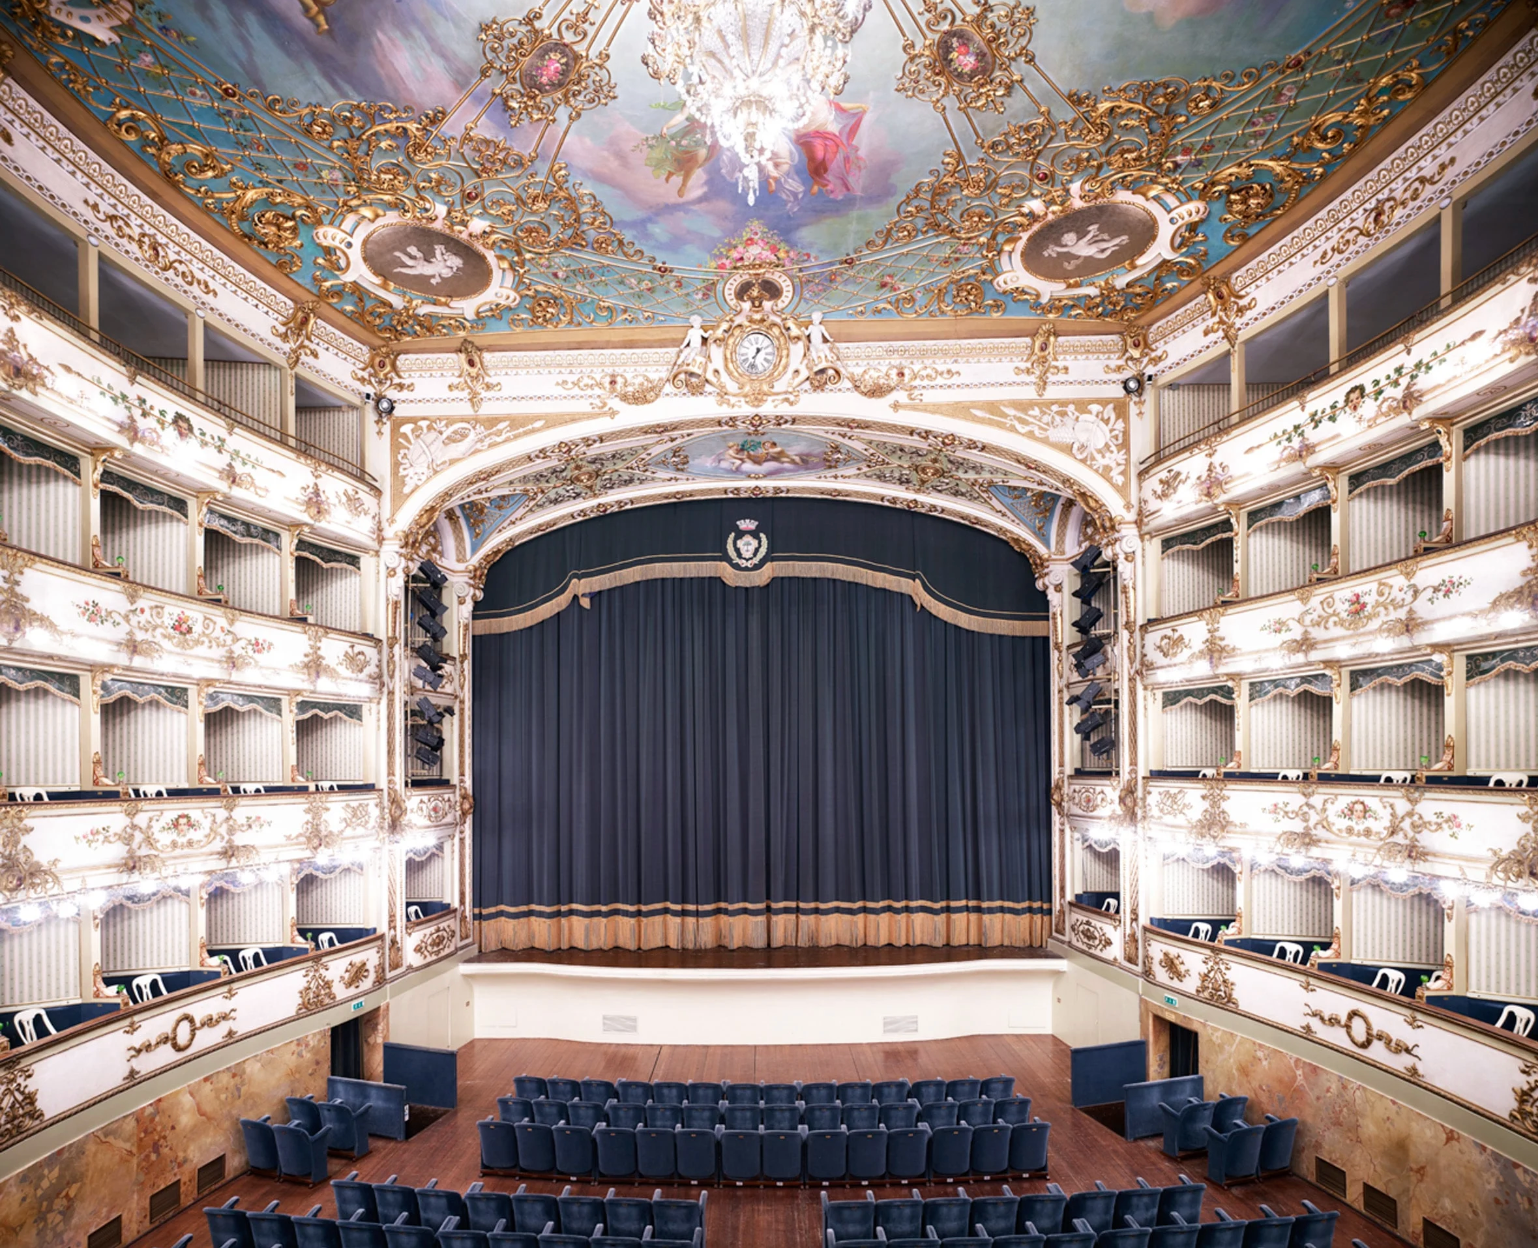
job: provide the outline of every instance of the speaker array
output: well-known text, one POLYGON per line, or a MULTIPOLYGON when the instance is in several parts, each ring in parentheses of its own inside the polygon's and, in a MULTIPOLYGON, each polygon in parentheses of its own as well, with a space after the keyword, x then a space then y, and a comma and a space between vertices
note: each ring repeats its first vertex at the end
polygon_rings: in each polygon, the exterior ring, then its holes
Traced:
MULTIPOLYGON (((1069 654, 1078 679, 1089 679, 1108 665, 1110 658, 1103 638, 1094 635, 1093 630, 1104 617, 1104 611, 1093 603, 1094 598, 1110 579, 1110 572, 1095 568, 1104 554, 1099 546, 1091 545, 1074 560, 1071 565, 1080 575, 1079 584, 1072 596, 1080 602, 1079 616, 1071 623, 1082 639, 1069 654)), ((1075 708, 1081 716, 1074 725, 1074 732, 1084 739, 1111 721, 1111 713, 1094 705, 1095 700, 1104 690, 1099 680, 1092 681, 1068 699, 1066 705, 1075 708)), ((1098 759, 1104 759, 1115 750, 1115 735, 1109 733, 1089 744, 1089 754, 1098 759)))
MULTIPOLYGON (((447 660, 439 647, 448 633, 441 621, 447 609, 440 592, 447 583, 447 576, 430 561, 423 561, 416 570, 424 585, 414 577, 410 592, 415 605, 414 622, 430 639, 417 644, 413 651, 420 661, 413 669, 413 676, 430 690, 437 691, 443 683, 442 670, 447 660)), ((445 716, 453 713, 452 708, 439 708, 425 695, 415 703, 423 722, 412 725, 410 733, 415 758, 427 767, 435 767, 439 763, 445 738, 439 725, 445 716)))

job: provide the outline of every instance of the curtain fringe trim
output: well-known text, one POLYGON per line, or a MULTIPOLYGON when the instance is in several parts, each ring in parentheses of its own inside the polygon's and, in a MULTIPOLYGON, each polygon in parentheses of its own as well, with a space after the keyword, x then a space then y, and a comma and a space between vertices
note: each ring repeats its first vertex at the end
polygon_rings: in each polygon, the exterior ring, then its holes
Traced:
POLYGON ((639 582, 662 579, 688 579, 718 577, 733 588, 762 588, 777 577, 841 580, 888 590, 912 598, 916 608, 927 610, 944 622, 976 632, 1012 636, 1048 636, 1047 620, 1002 619, 962 611, 934 597, 923 586, 920 580, 829 561, 802 561, 780 560, 755 570, 740 570, 723 561, 698 561, 643 564, 589 577, 574 577, 559 595, 524 612, 493 618, 477 617, 472 624, 473 635, 491 635, 528 629, 563 611, 575 599, 586 609, 593 593, 639 582))

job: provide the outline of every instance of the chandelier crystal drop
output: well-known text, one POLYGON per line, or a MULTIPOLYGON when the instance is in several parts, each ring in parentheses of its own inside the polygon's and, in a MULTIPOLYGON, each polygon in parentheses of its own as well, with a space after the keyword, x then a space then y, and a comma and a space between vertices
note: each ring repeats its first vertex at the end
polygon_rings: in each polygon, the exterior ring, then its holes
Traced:
POLYGON ((642 63, 653 77, 678 87, 684 109, 725 152, 727 169, 735 168, 739 187, 754 204, 761 179, 772 184, 790 134, 807 121, 818 103, 841 93, 848 79, 849 44, 870 9, 870 0, 652 0, 648 14, 653 24, 642 63))

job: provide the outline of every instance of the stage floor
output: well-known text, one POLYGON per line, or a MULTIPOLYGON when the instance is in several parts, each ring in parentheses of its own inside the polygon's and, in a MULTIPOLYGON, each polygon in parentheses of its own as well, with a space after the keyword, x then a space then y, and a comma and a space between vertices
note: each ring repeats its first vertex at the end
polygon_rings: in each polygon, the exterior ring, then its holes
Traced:
POLYGON ((466 964, 529 964, 630 969, 783 970, 920 966, 997 960, 1056 959, 1046 947, 966 946, 833 946, 812 948, 794 947, 691 950, 673 949, 627 950, 499 950, 481 953, 466 960, 466 964))
MULTIPOLYGON (((1069 1191, 1088 1189, 1097 1178, 1114 1187, 1130 1187, 1138 1175, 1157 1185, 1175 1182, 1182 1171, 1203 1180, 1204 1159, 1196 1157, 1177 1163, 1165 1157, 1154 1139, 1130 1143, 1069 1105, 1069 1048, 1051 1036, 988 1035, 936 1041, 861 1045, 725 1046, 600 1045, 548 1040, 474 1040, 459 1051, 460 1105, 407 1142, 373 1139, 371 1153, 355 1164, 336 1157, 330 1161, 331 1178, 357 1168, 364 1180, 379 1181, 396 1172, 402 1182, 422 1186, 431 1178, 462 1191, 479 1178, 477 1119, 496 1113, 495 1096, 510 1092, 514 1075, 528 1073, 654 1080, 724 1079, 747 1080, 831 1079, 1014 1074, 1019 1092, 1034 1097, 1033 1113, 1051 1122, 1051 1179, 1069 1191)), ((817 1189, 710 1188, 706 1239, 711 1248, 818 1248, 821 1206, 817 1189)), ((1216 1205, 1237 1217, 1258 1217, 1262 1201, 1283 1212, 1299 1212, 1301 1198, 1341 1212, 1334 1243, 1341 1246, 1357 1236, 1371 1248, 1396 1248, 1405 1242, 1302 1178, 1289 1176, 1225 1190, 1209 1188, 1203 1218, 1211 1222, 1216 1205)), ((168 1245, 186 1231, 194 1234, 194 1248, 206 1248, 209 1236, 201 1210, 239 1194, 242 1206, 260 1208, 275 1198, 285 1212, 302 1212, 319 1201, 328 1217, 336 1213, 331 1191, 322 1185, 310 1190, 245 1174, 221 1185, 135 1243, 142 1248, 168 1245)), ((970 1196, 999 1194, 1001 1183, 966 1183, 970 1196)), ((489 1190, 515 1191, 519 1183, 492 1175, 483 1180, 489 1190)), ((1045 1179, 1010 1182, 1015 1193, 1043 1191, 1045 1179)), ((529 1180, 529 1191, 560 1193, 565 1183, 529 1180)), ((650 1195, 654 1185, 618 1185, 619 1195, 650 1195)), ((603 1195, 611 1185, 574 1185, 576 1193, 603 1195)), ((923 1185, 925 1196, 952 1194, 954 1185, 923 1185)), ((908 1188, 878 1186, 877 1197, 904 1195, 908 1188)), ((858 1198, 859 1188, 830 1189, 835 1198, 858 1198)), ((668 1187, 665 1193, 687 1196, 689 1187, 668 1187)))

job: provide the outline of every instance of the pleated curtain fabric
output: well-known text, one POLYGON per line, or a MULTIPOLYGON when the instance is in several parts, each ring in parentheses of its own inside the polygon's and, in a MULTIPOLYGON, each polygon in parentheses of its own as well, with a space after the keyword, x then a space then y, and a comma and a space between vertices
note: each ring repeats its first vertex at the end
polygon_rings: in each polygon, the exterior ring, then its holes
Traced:
POLYGON ((80 996, 80 945, 79 920, 49 916, 36 923, 20 928, 0 930, 0 1009, 8 1010, 34 1003, 72 1001, 80 996))
POLYGON ((1165 767, 1171 769, 1191 769, 1214 768, 1233 755, 1235 747, 1235 711, 1233 703, 1214 699, 1206 702, 1184 701, 1173 707, 1160 709, 1159 713, 1164 732, 1165 767))
POLYGON ((1443 957, 1443 906, 1438 898, 1426 893, 1396 894, 1374 883, 1366 883, 1353 888, 1352 961, 1377 962, 1389 965, 1441 966, 1443 957))
POLYGON ((251 418, 250 424, 266 432, 281 431, 284 396, 284 375, 282 370, 273 365, 257 362, 218 360, 209 359, 204 361, 204 388, 208 393, 230 405, 251 418))
POLYGON ((1421 531, 1434 538, 1442 528, 1443 496, 1443 471, 1440 465, 1434 464, 1411 473, 1396 483, 1363 489, 1348 499, 1348 571, 1353 572, 1394 562, 1411 556, 1421 531))
POLYGON ((1249 933, 1257 937, 1275 937, 1279 939, 1316 938, 1329 939, 1333 928, 1333 897, 1330 881, 1320 876, 1296 878, 1274 870, 1258 870, 1253 873, 1251 887, 1253 912, 1249 917, 1247 925, 1249 933))
POLYGON ((312 617, 316 623, 328 628, 357 632, 361 630, 361 580, 359 571, 351 568, 326 565, 299 555, 295 560, 295 593, 301 608, 313 608, 312 617))
POLYGON ((5 532, 11 545, 64 562, 79 564, 82 558, 80 483, 44 464, 20 461, 0 450, 0 529, 5 532))
POLYGON ((405 866, 405 896, 408 901, 437 900, 446 900, 449 892, 449 878, 446 858, 440 851, 420 859, 408 857, 405 866))
POLYGON ((486 947, 688 947, 865 944, 1040 944, 1048 933, 1051 888, 1048 735, 1049 657, 1047 639, 982 633, 945 623, 901 594, 840 580, 778 579, 761 588, 731 588, 715 578, 644 581, 598 593, 527 629, 476 636, 474 652, 476 906, 486 947))
POLYGON ((1161 387, 1158 397, 1159 407, 1160 447, 1168 447, 1180 439, 1223 421, 1231 412, 1231 386, 1227 382, 1211 384, 1203 383, 1161 387))
POLYGON ((1421 766, 1424 758, 1435 764, 1443 755, 1445 706, 1442 684, 1411 679, 1402 685, 1381 683, 1351 695, 1351 768, 1355 771, 1413 770, 1421 766))
POLYGON ((1333 708, 1330 696, 1305 690, 1292 695, 1280 694, 1249 704, 1249 731, 1250 749, 1247 761, 1251 769, 1262 771, 1307 769, 1314 765, 1313 759, 1325 760, 1329 757, 1333 727, 1333 708))
POLYGON ((1112 848, 1103 852, 1086 843, 1081 843, 1081 891, 1092 892, 1116 892, 1120 890, 1120 851, 1112 848))
POLYGON ((13 788, 74 786, 80 783, 80 704, 39 686, 21 691, 0 683, 0 772, 6 785, 13 788))
POLYGON ((1173 616, 1213 606, 1218 596, 1231 588, 1233 573, 1233 538, 1222 538, 1199 548, 1180 547, 1163 552, 1159 563, 1162 579, 1160 616, 1173 616))
POLYGON ((298 438, 335 456, 346 463, 360 465, 362 461, 362 428, 360 412, 356 408, 310 407, 295 407, 295 433, 298 438))
POLYGON ((1471 993, 1506 999, 1538 1001, 1538 915, 1518 914, 1497 905, 1472 909, 1469 915, 1468 939, 1470 963, 1468 988, 1471 993))
POLYGON ((189 902, 185 895, 167 894, 142 907, 120 904, 109 908, 102 917, 102 965, 105 973, 186 968, 190 959, 189 902))
POLYGON ((285 778, 282 771, 283 721, 257 710, 240 710, 229 706, 207 711, 204 724, 206 764, 210 774, 233 783, 281 783, 285 778))
POLYGON ((115 491, 104 488, 100 495, 103 552, 107 560, 113 563, 119 555, 124 557, 130 579, 139 584, 184 594, 189 590, 188 573, 187 521, 164 510, 138 507, 128 499, 115 491))
POLYGON ((1509 669, 1472 684, 1466 688, 1466 730, 1468 742, 1467 765, 1471 771, 1503 771, 1538 772, 1538 673, 1509 669))
POLYGON ((1538 430, 1524 435, 1492 439, 1479 445, 1466 456, 1463 466, 1464 533, 1466 539, 1482 536, 1538 519, 1538 430))

